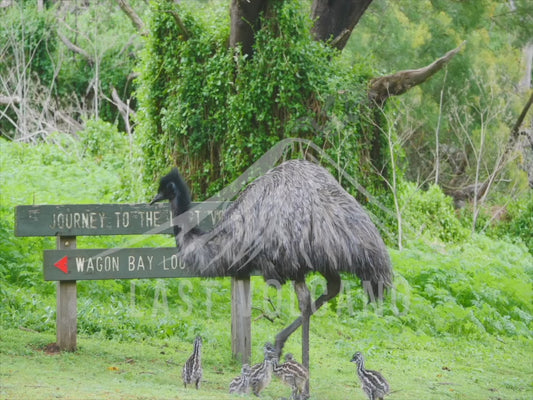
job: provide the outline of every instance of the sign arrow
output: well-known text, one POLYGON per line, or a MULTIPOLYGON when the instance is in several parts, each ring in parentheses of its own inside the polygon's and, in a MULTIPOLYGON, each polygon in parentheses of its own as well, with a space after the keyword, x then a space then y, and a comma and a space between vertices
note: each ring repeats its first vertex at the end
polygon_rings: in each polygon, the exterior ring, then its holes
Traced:
POLYGON ((66 274, 68 274, 68 258, 69 257, 65 256, 62 258, 53 265, 56 267, 66 274))

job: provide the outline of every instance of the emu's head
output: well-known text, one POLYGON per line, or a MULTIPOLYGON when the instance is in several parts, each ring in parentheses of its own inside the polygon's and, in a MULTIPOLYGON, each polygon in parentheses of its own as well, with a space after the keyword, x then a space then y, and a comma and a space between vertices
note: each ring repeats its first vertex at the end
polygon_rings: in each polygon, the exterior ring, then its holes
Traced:
POLYGON ((353 356, 351 360, 351 362, 353 362, 357 364, 358 365, 363 365, 364 360, 361 352, 356 352, 353 356))
POLYGON ((188 210, 190 206, 191 200, 190 193, 188 187, 176 168, 173 168, 169 173, 161 178, 157 194, 150 203, 151 204, 165 200, 169 200, 173 209, 178 215, 188 210))

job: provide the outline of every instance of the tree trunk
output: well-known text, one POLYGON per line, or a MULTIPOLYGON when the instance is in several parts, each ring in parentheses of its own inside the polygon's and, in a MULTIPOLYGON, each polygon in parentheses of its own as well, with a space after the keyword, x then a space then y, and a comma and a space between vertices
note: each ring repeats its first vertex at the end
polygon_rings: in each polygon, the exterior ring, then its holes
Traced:
POLYGON ((252 55, 255 36, 255 32, 260 28, 260 17, 262 12, 266 11, 269 1, 267 0, 232 0, 230 11, 231 22, 230 41, 230 47, 236 47, 237 45, 241 45, 243 54, 252 55))
POLYGON ((320 41, 325 41, 332 40, 332 46, 342 50, 345 46, 354 28, 372 1, 373 0, 314 0, 311 9, 311 18, 316 22, 311 30, 315 40, 320 41))

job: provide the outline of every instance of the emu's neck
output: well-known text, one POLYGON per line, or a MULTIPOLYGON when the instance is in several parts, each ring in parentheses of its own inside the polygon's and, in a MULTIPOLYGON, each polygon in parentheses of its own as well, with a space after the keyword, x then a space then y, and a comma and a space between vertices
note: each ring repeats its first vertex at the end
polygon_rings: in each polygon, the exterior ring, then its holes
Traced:
POLYGON ((363 361, 362 359, 357 362, 357 371, 359 375, 363 375, 365 371, 364 364, 364 359, 363 361))
POLYGON ((194 358, 199 359, 201 359, 201 344, 199 342, 195 342, 194 347, 193 354, 194 358))
POLYGON ((220 244, 215 236, 209 234, 213 231, 204 231, 199 228, 193 215, 189 211, 191 208, 191 200, 175 198, 170 201, 173 219, 173 229, 177 247, 183 263, 188 267, 206 277, 216 277, 225 275, 226 260, 220 256, 220 244))
POLYGON ((190 210, 192 202, 188 198, 184 198, 174 197, 170 202, 172 212, 173 222, 173 230, 178 246, 183 244, 183 235, 188 235, 199 235, 203 233, 200 228, 194 225, 190 219, 184 218, 184 214, 190 210), (182 235, 179 234, 183 231, 182 235))

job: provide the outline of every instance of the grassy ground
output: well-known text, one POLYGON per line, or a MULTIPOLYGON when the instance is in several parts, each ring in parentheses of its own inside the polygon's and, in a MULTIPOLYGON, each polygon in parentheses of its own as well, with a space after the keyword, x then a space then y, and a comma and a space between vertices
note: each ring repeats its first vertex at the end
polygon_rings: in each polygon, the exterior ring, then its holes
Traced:
MULTIPOLYGON (((181 367, 190 350, 188 343, 173 343, 171 339, 149 343, 119 342, 79 337, 79 350, 73 353, 49 354, 45 347, 56 339, 52 335, 11 329, 0 331, 0 399, 137 399, 223 399, 242 398, 227 394, 228 384, 239 371, 238 364, 224 365, 209 359, 217 351, 228 351, 229 346, 222 348, 212 343, 204 343, 204 381, 200 390, 182 388, 181 367)), ((378 349, 369 348, 367 343, 360 343, 366 350, 368 368, 380 370, 389 380, 392 390, 389 399, 495 399, 533 399, 533 341, 524 339, 511 339, 499 340, 488 337, 481 341, 448 338, 438 339, 406 333, 394 338, 378 349)), ((365 399, 357 381, 354 364, 349 363, 351 351, 331 339, 329 343, 324 339, 315 336, 311 351, 311 381, 312 399, 365 399)), ((290 396, 289 389, 275 380, 262 394, 262 399, 277 399, 290 396)))

